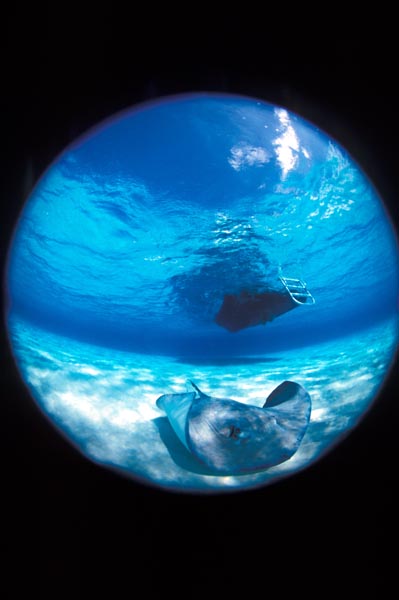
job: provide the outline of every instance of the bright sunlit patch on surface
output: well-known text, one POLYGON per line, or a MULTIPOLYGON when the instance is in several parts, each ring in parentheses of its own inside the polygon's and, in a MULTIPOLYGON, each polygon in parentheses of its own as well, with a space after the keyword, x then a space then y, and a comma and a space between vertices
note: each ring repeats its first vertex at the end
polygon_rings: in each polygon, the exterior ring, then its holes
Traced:
POLYGON ((231 156, 228 160, 229 164, 237 171, 246 166, 260 166, 270 161, 270 157, 265 148, 259 147, 252 147, 245 144, 243 145, 234 146, 231 150, 231 156))
POLYGON ((398 243, 377 192, 345 150, 320 130, 283 108, 243 97, 195 95, 165 100, 124 113, 87 134, 56 159, 34 189, 19 220, 10 250, 6 292, 10 309, 7 315, 12 347, 20 371, 35 400, 59 430, 88 457, 150 484, 183 491, 229 491, 265 485, 311 464, 353 429, 370 407, 389 370, 398 342, 398 243), (261 408, 269 394, 284 380, 297 382, 311 395, 312 409, 307 430, 297 451, 290 459, 264 471, 241 476, 208 474, 173 433, 156 401, 163 394, 192 393, 191 380, 205 393, 261 408), (217 325, 216 316, 226 295, 281 293, 281 276, 304 279, 317 303, 296 308, 270 321, 232 334, 217 325))
MULTIPOLYGON (((282 178, 285 179, 288 173, 295 168, 298 161, 298 154, 300 147, 299 139, 295 130, 290 121, 289 116, 287 111, 283 109, 276 109, 276 114, 281 125, 280 129, 281 134, 273 140, 273 143, 276 148, 275 152, 282 171, 282 178)), ((303 152, 304 156, 308 158, 309 155, 305 148, 303 152)))

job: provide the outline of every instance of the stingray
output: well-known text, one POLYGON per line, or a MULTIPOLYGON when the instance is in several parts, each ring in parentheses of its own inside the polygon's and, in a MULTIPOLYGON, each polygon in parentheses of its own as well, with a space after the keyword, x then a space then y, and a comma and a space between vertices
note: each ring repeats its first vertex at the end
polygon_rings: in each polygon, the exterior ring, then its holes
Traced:
POLYGON ((204 393, 192 382, 194 392, 167 394, 160 396, 156 402, 157 406, 165 412, 171 426, 182 443, 193 456, 212 473, 218 475, 240 475, 267 469, 283 462, 292 457, 298 449, 308 426, 311 410, 311 400, 307 391, 300 385, 291 381, 283 381, 268 397, 262 407, 245 404, 236 400, 212 397, 204 393))

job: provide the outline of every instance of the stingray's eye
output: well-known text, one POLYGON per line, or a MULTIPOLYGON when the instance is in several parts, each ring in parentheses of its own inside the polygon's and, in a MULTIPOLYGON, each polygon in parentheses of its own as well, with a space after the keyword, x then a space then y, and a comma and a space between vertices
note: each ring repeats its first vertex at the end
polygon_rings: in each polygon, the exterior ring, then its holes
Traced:
POLYGON ((229 438, 234 440, 245 439, 247 436, 245 432, 242 429, 235 425, 230 425, 222 430, 222 435, 224 435, 229 438))
POLYGON ((221 435, 227 438, 237 439, 241 433, 241 429, 233 424, 229 425, 226 425, 222 427, 219 431, 221 435))
POLYGON ((239 436, 241 432, 240 428, 237 427, 233 425, 230 428, 229 437, 235 439, 237 439, 239 436))

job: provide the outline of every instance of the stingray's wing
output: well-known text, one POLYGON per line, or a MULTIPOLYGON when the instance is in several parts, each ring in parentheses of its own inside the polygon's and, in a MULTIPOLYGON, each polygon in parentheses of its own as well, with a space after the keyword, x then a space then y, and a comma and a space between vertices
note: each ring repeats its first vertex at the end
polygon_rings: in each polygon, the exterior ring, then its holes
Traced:
POLYGON ((270 408, 291 400, 296 398, 300 401, 305 401, 307 393, 305 389, 300 385, 294 382, 290 381, 284 381, 275 388, 268 397, 263 407, 266 408, 270 408))
POLYGON ((166 414, 172 427, 182 443, 189 449, 186 434, 187 414, 196 395, 195 391, 186 393, 167 394, 160 396, 156 402, 156 405, 163 410, 166 414))

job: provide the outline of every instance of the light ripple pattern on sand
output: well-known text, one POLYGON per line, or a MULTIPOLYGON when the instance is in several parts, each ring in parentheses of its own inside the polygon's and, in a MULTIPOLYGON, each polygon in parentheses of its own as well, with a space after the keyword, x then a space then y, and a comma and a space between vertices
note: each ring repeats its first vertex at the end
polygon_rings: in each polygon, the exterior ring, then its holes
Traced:
POLYGON ((17 350, 23 375, 38 405, 79 449, 93 460, 108 465, 151 484, 202 492, 213 490, 225 491, 256 486, 303 468, 321 456, 354 427, 368 409, 383 382, 382 374, 389 371, 398 332, 397 320, 387 321, 361 333, 319 344, 276 353, 277 361, 229 366, 219 364, 193 367, 170 357, 130 353, 84 343, 47 332, 20 320, 13 320, 10 332, 14 346, 17 350), (292 380, 305 387, 312 399, 312 413, 308 429, 299 449, 291 459, 266 471, 237 477, 221 477, 192 472, 177 464, 162 441, 154 420, 163 416, 155 403, 160 394, 191 391, 191 379, 205 392, 212 391, 213 396, 231 398, 247 404, 262 406, 269 393, 283 380, 292 380))

